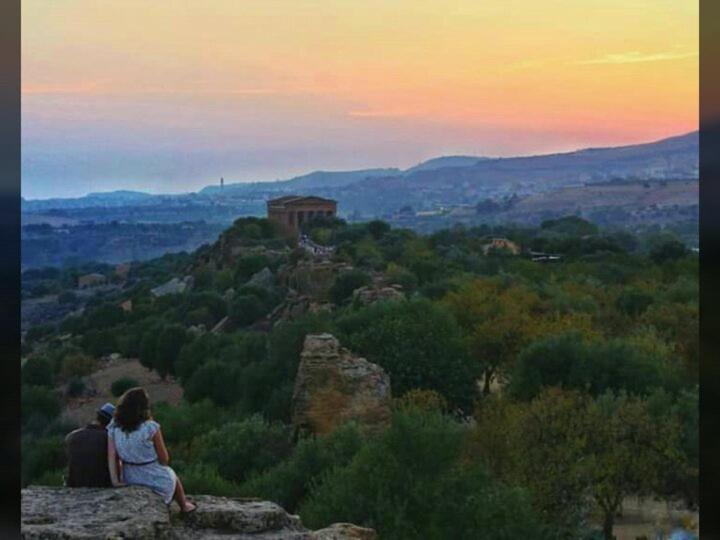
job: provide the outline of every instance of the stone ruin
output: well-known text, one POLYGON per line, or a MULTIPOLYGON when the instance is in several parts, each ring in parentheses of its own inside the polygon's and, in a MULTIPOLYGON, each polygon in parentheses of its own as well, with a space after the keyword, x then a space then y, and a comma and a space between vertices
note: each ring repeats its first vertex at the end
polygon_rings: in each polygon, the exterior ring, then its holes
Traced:
POLYGON ((371 430, 381 428, 389 424, 391 413, 391 395, 390 378, 381 367, 366 360, 352 355, 347 349, 341 347, 337 339, 330 334, 306 335, 296 379, 292 401, 292 422, 297 436, 309 433, 320 435, 328 433, 348 421, 355 421, 363 427, 371 430))

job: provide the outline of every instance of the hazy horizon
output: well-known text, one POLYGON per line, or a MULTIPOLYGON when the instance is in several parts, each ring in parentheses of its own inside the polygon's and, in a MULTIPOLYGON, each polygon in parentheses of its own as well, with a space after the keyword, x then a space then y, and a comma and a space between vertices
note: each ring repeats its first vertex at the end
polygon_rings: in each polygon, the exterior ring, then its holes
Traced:
POLYGON ((210 0, 201 4, 166 5, 130 0, 44 2, 23 1, 22 194, 27 199, 69 197, 121 189, 160 193, 193 192, 224 177, 227 183, 284 179, 318 170, 342 170, 389 167, 407 168, 432 157, 454 154, 503 157, 649 142, 698 129, 698 5, 661 0, 555 1, 553 9, 532 0, 425 2, 371 0, 356 4, 319 0, 313 3, 210 0))
MULTIPOLYGON (((271 179, 261 179, 235 180, 231 178, 221 177, 209 181, 182 191, 150 190, 142 188, 130 188, 122 186, 109 189, 88 191, 79 195, 40 197, 28 197, 22 194, 22 198, 29 200, 44 200, 56 198, 78 198, 89 195, 122 191, 139 192, 155 195, 178 195, 197 192, 206 187, 220 184, 220 178, 224 178, 224 182, 226 186, 238 183, 269 183, 279 181, 284 181, 316 172, 342 172, 354 170, 382 169, 384 168, 405 170, 421 163, 435 158, 461 156, 496 158, 517 158, 577 151, 590 148, 587 146, 562 149, 553 151, 522 154, 515 154, 504 156, 493 156, 487 155, 450 153, 431 156, 405 167, 391 165, 379 166, 363 166, 352 169, 344 168, 331 168, 321 167, 271 179)), ((696 130, 690 132, 674 134, 648 141, 640 141, 631 144, 640 144, 651 143, 666 139, 688 135, 697 132, 696 130)), ((602 146, 609 148, 626 146, 622 144, 612 145, 602 146)))

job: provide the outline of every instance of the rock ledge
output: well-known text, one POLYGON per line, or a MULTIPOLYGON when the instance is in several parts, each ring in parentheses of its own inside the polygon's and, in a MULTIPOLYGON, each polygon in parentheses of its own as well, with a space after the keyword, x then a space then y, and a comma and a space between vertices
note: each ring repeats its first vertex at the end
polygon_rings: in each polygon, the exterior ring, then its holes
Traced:
POLYGON ((303 526, 299 517, 289 514, 277 504, 260 500, 197 495, 190 498, 198 503, 198 509, 187 516, 175 511, 170 512, 159 497, 147 488, 134 486, 112 489, 86 488, 68 488, 31 486, 21 491, 22 505, 21 538, 26 539, 100 540, 125 539, 152 540, 156 539, 169 540, 221 539, 228 540, 377 540, 374 530, 343 523, 336 524, 318 531, 310 531, 303 526))

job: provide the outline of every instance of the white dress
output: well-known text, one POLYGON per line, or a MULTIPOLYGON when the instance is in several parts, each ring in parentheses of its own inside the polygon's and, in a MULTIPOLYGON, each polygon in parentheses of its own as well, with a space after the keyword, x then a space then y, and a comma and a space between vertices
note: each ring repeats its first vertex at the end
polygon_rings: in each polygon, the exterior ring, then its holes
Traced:
POLYGON ((160 464, 158 458, 152 438, 160 428, 159 424, 152 420, 145 421, 134 431, 128 433, 122 430, 113 420, 107 427, 108 437, 114 441, 117 453, 123 463, 123 476, 122 481, 131 485, 140 485, 148 487, 162 496, 165 503, 169 505, 172 500, 177 480, 176 475, 172 468, 160 464))

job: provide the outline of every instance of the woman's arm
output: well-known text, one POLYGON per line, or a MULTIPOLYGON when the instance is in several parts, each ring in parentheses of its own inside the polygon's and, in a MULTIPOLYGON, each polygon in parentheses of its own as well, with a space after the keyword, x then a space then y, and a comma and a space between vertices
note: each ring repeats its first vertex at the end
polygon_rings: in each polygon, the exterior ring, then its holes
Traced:
POLYGON ((168 465, 169 461, 169 454, 164 441, 160 428, 159 427, 152 438, 156 451, 158 458, 159 463, 163 465, 168 465))
POLYGON ((113 487, 118 487, 124 484, 119 480, 118 467, 118 457, 113 439, 110 437, 108 437, 107 453, 108 461, 108 465, 111 482, 113 487))

